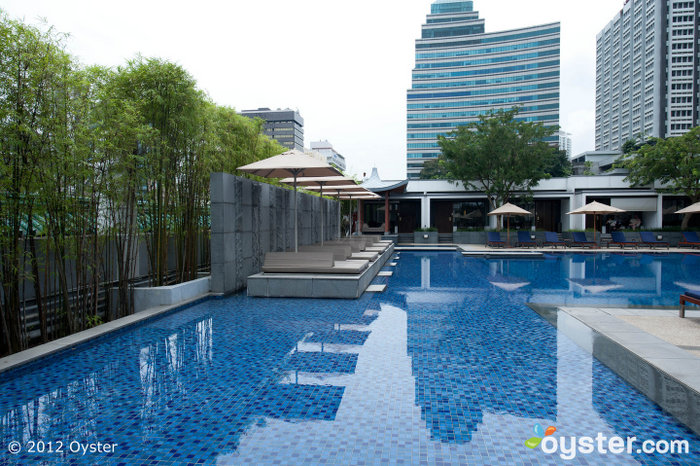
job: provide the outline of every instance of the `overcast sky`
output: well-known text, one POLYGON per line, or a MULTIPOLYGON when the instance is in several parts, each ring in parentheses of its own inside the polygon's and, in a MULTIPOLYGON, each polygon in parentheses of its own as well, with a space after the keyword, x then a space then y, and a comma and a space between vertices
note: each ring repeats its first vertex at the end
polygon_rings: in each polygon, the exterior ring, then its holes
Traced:
MULTIPOLYGON (((83 64, 121 65, 137 54, 171 60, 185 67, 216 103, 241 110, 261 107, 298 109, 305 121, 305 146, 316 140, 327 140, 346 158, 349 173, 361 176, 376 166, 383 180, 405 178, 406 124, 406 91, 411 85, 411 72, 415 62, 415 43, 433 0, 201 0, 197 2, 173 0, 121 0, 115 3, 96 0, 0 0, 0 5, 10 17, 36 24, 43 18, 58 31, 70 34, 66 49, 83 64)), ((559 21, 562 25, 560 126, 573 135, 573 154, 594 149, 595 82, 595 36, 623 6, 624 0, 590 0, 585 2, 558 0, 474 0, 474 7, 485 20, 486 33, 559 21)))

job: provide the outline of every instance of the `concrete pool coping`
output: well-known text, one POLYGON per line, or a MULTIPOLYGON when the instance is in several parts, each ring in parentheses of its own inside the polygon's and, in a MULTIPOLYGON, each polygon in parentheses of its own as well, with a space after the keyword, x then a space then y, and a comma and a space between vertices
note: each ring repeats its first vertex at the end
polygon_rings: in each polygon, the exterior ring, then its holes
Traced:
POLYGON ((64 337, 0 358, 0 374, 52 355, 65 351, 120 330, 159 316, 168 312, 191 305, 218 295, 208 292, 175 304, 153 307, 128 316, 123 317, 71 335, 64 337))
POLYGON ((609 248, 611 247, 599 248, 567 247, 544 247, 540 246, 532 248, 519 248, 515 247, 493 248, 480 244, 455 244, 460 252, 465 253, 515 253, 519 252, 544 253, 578 253, 582 252, 591 253, 606 253, 641 254, 658 254, 681 253, 692 253, 700 256, 700 249, 671 247, 671 249, 643 247, 633 249, 609 248))
POLYGON ((583 307, 530 304, 532 308, 566 335, 671 415, 700 436, 700 357, 693 352, 700 341, 700 310, 687 311, 685 320, 678 317, 678 308, 631 308, 587 306, 583 307), (678 328, 684 328, 685 332, 677 332, 678 328))

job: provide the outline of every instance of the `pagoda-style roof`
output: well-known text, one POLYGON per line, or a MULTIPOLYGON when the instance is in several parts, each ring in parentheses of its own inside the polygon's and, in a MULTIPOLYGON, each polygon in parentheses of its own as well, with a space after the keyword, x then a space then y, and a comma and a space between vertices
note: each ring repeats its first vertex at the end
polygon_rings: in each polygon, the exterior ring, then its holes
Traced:
POLYGON ((373 192, 378 193, 390 191, 404 192, 409 179, 399 180, 380 180, 376 167, 372 169, 370 177, 364 180, 361 184, 361 186, 373 192))

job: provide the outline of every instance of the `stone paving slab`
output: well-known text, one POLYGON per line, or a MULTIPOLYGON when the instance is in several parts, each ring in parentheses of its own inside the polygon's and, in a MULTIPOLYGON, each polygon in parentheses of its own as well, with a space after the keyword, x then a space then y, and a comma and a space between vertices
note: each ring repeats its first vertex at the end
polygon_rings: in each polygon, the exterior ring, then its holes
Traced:
POLYGON ((687 311, 684 319, 678 317, 678 311, 669 309, 632 309, 584 307, 558 307, 559 311, 575 319, 593 331, 592 344, 587 349, 597 358, 667 411, 700 435, 700 413, 696 408, 700 403, 700 311, 687 311), (649 373, 652 379, 639 380, 634 374, 649 373), (671 394, 678 394, 679 389, 683 394, 682 398, 671 394), (647 382, 653 379, 654 384, 647 382))

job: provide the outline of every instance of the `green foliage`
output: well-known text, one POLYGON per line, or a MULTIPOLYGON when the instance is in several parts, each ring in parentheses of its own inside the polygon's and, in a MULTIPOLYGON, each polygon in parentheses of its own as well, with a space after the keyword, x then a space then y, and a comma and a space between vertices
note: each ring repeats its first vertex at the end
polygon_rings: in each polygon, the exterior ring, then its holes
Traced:
MULTIPOLYGON (((659 181, 663 186, 658 190, 671 193, 687 195, 693 203, 700 201, 700 127, 695 127, 683 135, 666 139, 652 139, 636 151, 623 156, 618 166, 626 167, 630 172, 626 179, 636 186, 652 184, 659 181)), ((686 227, 691 215, 686 215, 683 220, 682 227, 686 227)))
POLYGON ((209 261, 208 251, 200 252, 209 235, 209 174, 214 171, 235 172, 235 167, 283 152, 283 147, 262 134, 262 123, 237 115, 233 108, 217 106, 197 86, 191 75, 178 64, 155 58, 137 57, 118 69, 78 65, 64 49, 62 37, 49 28, 44 31, 7 18, 0 12, 0 219, 0 354, 21 350, 27 346, 27 333, 21 308, 27 279, 33 283, 41 326, 41 339, 47 341, 98 323, 98 297, 116 281, 120 306, 109 305, 107 320, 129 314, 129 282, 133 277, 139 240, 145 238, 148 249, 151 283, 157 285, 196 278, 198 265, 209 261), (168 243, 175 241, 175 271, 168 267, 168 243), (36 232, 45 233, 44 250, 37 251, 36 232))
POLYGON ((549 164, 546 169, 547 175, 551 177, 567 177, 571 175, 573 171, 571 162, 566 154, 566 151, 560 150, 556 150, 553 157, 551 159, 549 164))
POLYGON ((557 153, 557 149, 547 144, 544 139, 554 133, 557 128, 546 128, 541 124, 515 120, 517 110, 504 111, 500 110, 491 112, 480 117, 478 122, 459 127, 446 137, 440 136, 439 141, 443 154, 442 166, 452 180, 461 180, 466 187, 485 192, 493 208, 507 202, 515 191, 530 193, 532 188, 542 179, 550 177, 549 172, 559 165, 557 153))
POLYGON ((420 179, 449 179, 450 175, 449 174, 444 167, 444 160, 442 164, 440 159, 424 161, 423 167, 420 173, 420 179))

